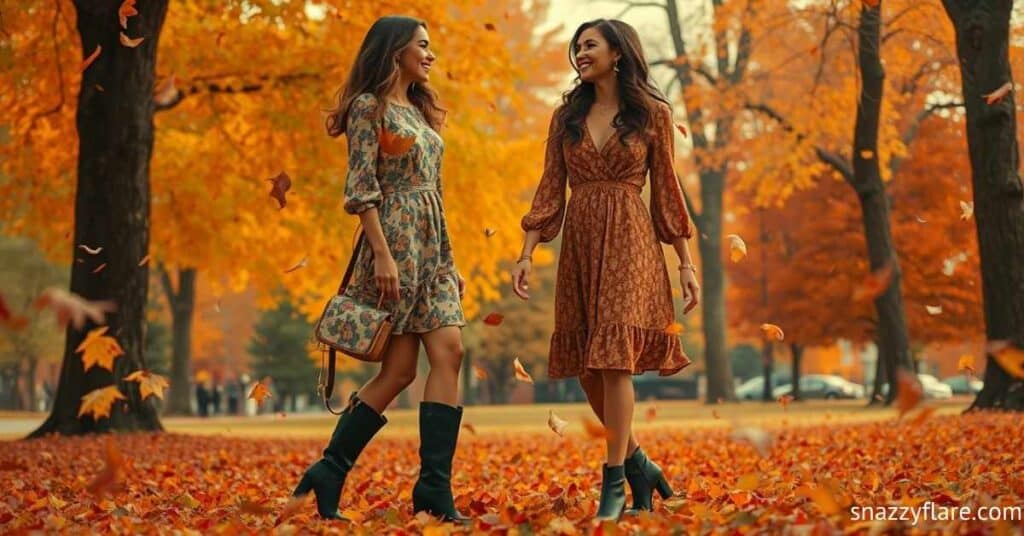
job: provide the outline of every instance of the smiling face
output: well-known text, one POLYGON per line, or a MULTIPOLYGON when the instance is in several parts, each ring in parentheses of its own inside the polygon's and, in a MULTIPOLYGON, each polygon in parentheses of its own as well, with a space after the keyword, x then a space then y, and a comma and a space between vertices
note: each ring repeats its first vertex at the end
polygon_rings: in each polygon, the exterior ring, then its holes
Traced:
POLYGON ((581 80, 585 82, 594 82, 605 77, 613 76, 615 62, 620 58, 620 53, 612 49, 608 42, 596 27, 590 27, 581 32, 574 45, 575 60, 576 68, 581 80))
POLYGON ((429 82, 429 72, 436 58, 434 54, 430 49, 429 35, 423 26, 418 26, 411 41, 399 52, 398 65, 402 78, 415 82, 424 83, 429 82))

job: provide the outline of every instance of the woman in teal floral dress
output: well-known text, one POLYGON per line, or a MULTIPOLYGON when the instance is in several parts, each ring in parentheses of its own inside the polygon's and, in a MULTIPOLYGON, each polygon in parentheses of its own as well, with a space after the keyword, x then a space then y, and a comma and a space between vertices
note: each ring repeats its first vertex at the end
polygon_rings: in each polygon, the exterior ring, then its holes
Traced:
POLYGON ((421 340, 431 364, 420 409, 421 471, 412 493, 413 508, 450 521, 468 522, 455 508, 449 479, 463 410, 457 404, 462 353, 461 328, 465 323, 461 303, 464 282, 455 269, 443 208, 440 171, 444 143, 438 133, 445 113, 436 103, 436 94, 426 85, 435 56, 431 51, 425 22, 407 17, 383 17, 372 26, 364 40, 348 80, 340 93, 339 106, 327 118, 327 130, 331 136, 348 136, 348 172, 345 185, 345 211, 360 215, 366 247, 361 248, 346 294, 372 306, 383 296, 383 307, 393 313, 394 327, 378 374, 351 397, 320 460, 306 470, 293 494, 299 496, 314 491, 320 516, 339 519, 338 508, 343 485, 360 452, 388 420, 381 413, 414 379, 421 340))

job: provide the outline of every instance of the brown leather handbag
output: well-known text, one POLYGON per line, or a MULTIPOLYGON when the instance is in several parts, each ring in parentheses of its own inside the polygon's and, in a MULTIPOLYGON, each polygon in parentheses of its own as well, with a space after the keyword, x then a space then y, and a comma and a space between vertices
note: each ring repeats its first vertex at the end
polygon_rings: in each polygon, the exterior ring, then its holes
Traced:
POLYGON ((353 251, 352 256, 337 292, 328 302, 315 328, 315 339, 327 349, 327 357, 326 378, 322 378, 324 371, 321 367, 321 381, 318 382, 325 405, 331 413, 338 414, 330 406, 330 399, 333 393, 337 351, 356 359, 369 362, 381 362, 393 327, 392 313, 381 309, 383 301, 383 293, 374 308, 343 294, 349 283, 360 251, 365 241, 365 235, 361 233, 353 251))

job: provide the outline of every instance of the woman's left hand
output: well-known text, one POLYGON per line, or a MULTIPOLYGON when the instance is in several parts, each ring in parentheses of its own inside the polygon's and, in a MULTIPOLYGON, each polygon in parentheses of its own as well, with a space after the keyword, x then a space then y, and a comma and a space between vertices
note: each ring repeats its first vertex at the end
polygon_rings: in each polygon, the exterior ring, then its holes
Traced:
POLYGON ((685 315, 698 305, 700 293, 700 286, 697 280, 695 271, 688 268, 680 269, 680 282, 684 304, 683 314, 685 315))
POLYGON ((460 275, 462 274, 457 274, 458 288, 459 297, 461 298, 464 296, 466 283, 465 279, 460 275))

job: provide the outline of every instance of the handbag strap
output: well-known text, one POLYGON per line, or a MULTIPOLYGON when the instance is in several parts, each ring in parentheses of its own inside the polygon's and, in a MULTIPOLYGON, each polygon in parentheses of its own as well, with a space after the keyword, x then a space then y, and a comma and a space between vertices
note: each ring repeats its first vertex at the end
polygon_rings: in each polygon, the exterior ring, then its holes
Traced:
MULTIPOLYGON (((325 379, 322 395, 325 406, 329 412, 335 415, 340 415, 341 412, 337 412, 330 406, 330 400, 333 394, 335 380, 336 362, 336 351, 333 347, 328 350, 327 368, 327 376, 325 379)), ((349 283, 361 249, 365 240, 365 233, 361 232, 361 225, 355 230, 358 235, 351 257, 338 289, 337 294, 342 295, 349 283)))

